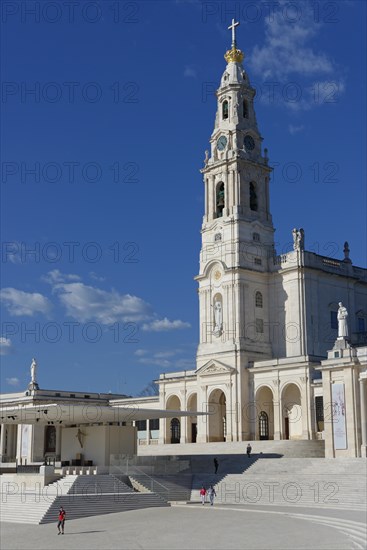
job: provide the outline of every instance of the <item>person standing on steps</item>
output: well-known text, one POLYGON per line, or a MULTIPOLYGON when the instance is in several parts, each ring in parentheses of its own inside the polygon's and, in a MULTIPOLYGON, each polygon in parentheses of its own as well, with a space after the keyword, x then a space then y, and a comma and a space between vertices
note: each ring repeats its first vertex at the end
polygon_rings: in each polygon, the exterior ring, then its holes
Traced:
POLYGON ((203 484, 200 490, 200 494, 202 506, 203 505, 205 504, 205 499, 207 491, 206 490, 204 486, 203 484))
POLYGON ((211 484, 208 490, 208 492, 210 504, 212 507, 214 503, 214 497, 216 496, 216 492, 213 486, 211 484))
POLYGON ((217 474, 219 463, 218 465, 218 461, 217 458, 214 458, 214 462, 213 460, 214 464, 215 472, 213 473, 217 474))
POLYGON ((246 451, 247 451, 247 455, 250 459, 251 455, 252 448, 250 443, 248 443, 246 451))
POLYGON ((63 507, 60 507, 58 515, 58 525, 57 523, 58 531, 58 535, 62 534, 63 536, 64 532, 64 527, 66 515, 66 513, 63 507))

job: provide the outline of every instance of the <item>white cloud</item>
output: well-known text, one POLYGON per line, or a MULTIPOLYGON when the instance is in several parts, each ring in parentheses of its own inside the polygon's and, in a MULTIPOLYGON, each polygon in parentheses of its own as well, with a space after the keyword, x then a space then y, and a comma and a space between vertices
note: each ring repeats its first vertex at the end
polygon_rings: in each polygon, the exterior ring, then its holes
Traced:
POLYGON ((315 88, 319 80, 332 95, 331 87, 333 81, 338 88, 338 95, 344 92, 345 86, 340 75, 340 70, 332 58, 325 52, 315 47, 316 39, 322 28, 322 24, 315 21, 312 7, 305 2, 301 3, 300 15, 297 20, 296 12, 292 15, 290 11, 285 14, 284 4, 280 1, 272 16, 265 18, 265 37, 263 45, 255 45, 248 57, 247 64, 254 75, 261 77, 264 86, 260 99, 263 103, 267 102, 272 105, 283 105, 293 112, 307 110, 333 101, 315 95, 315 88), (274 93, 279 100, 274 100, 274 93))
POLYGON ((333 63, 324 52, 315 52, 305 44, 318 33, 321 26, 314 21, 312 10, 302 3, 302 15, 298 21, 290 22, 289 18, 285 17, 283 9, 274 10, 274 16, 265 19, 265 42, 263 46, 256 45, 249 56, 248 65, 255 73, 261 75, 265 79, 274 78, 282 80, 291 75, 303 75, 332 74, 334 70, 333 63))
POLYGON ((167 368, 165 369, 173 368, 173 362, 166 359, 161 359, 153 357, 155 356, 150 356, 148 357, 143 357, 139 359, 139 363, 146 365, 153 366, 153 365, 157 366, 161 368, 167 368))
POLYGON ((45 277, 44 275, 41 279, 50 284, 60 283, 74 281, 79 281, 80 279, 79 275, 73 274, 65 274, 61 273, 58 269, 54 269, 56 270, 49 271, 45 277))
POLYGON ((0 337, 0 355, 7 355, 11 352, 12 348, 12 343, 10 339, 5 337, 0 337))
POLYGON ((19 385, 20 382, 18 378, 14 377, 10 377, 12 378, 6 378, 7 385, 8 384, 12 386, 16 386, 19 385))
POLYGON ((157 319, 152 321, 148 323, 143 324, 142 330, 147 331, 158 332, 174 330, 179 330, 191 327, 190 323, 179 320, 170 321, 166 316, 164 319, 157 319))
POLYGON ((29 293, 10 287, 0 290, 0 299, 8 310, 11 315, 18 316, 32 316, 37 313, 48 314, 52 306, 51 302, 45 297, 39 293, 29 293))
POLYGON ((289 124, 288 129, 290 134, 293 135, 301 132, 304 130, 304 126, 302 125, 297 126, 292 124, 289 124))
POLYGON ((74 283, 59 283, 54 286, 54 290, 58 293, 58 297, 61 303, 66 309, 67 314, 80 322, 95 321, 105 324, 113 323, 118 321, 129 322, 134 322, 145 321, 151 317, 151 306, 143 300, 135 296, 128 294, 121 294, 114 290, 109 292, 80 282, 74 283))
POLYGON ((135 351, 134 354, 135 355, 139 357, 146 355, 148 352, 148 350, 143 349, 139 349, 135 351))
POLYGON ((188 357, 179 357, 185 352, 181 349, 173 349, 169 350, 156 351, 142 350, 136 350, 143 352, 141 353, 134 352, 139 357, 138 362, 145 365, 152 366, 157 366, 161 368, 173 370, 176 369, 180 370, 182 369, 187 370, 195 368, 195 361, 194 357, 186 358, 188 357))
POLYGON ((197 72, 194 68, 193 66, 186 66, 184 72, 184 77, 192 78, 196 78, 197 76, 197 72))
POLYGON ((89 274, 90 278, 97 281, 102 282, 106 280, 106 277, 100 276, 95 273, 96 272, 90 271, 89 274))

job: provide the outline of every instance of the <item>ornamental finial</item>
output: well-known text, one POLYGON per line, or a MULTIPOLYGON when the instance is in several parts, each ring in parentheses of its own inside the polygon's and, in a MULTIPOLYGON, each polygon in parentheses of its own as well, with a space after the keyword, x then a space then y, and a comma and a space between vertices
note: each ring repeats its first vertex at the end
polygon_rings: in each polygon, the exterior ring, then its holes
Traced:
POLYGON ((235 22, 235 19, 232 19, 232 24, 227 28, 232 31, 232 45, 231 50, 228 50, 224 56, 228 64, 230 62, 235 62, 240 63, 242 62, 244 58, 244 54, 241 50, 237 49, 236 38, 236 27, 240 25, 240 23, 239 22, 235 22))

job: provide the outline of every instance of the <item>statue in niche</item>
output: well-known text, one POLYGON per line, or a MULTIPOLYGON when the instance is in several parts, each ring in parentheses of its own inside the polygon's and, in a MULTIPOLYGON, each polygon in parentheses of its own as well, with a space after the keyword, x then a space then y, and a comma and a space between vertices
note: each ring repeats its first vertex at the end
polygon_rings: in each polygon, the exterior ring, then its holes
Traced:
POLYGON ((222 306, 221 301, 217 300, 214 305, 214 316, 215 324, 214 328, 213 333, 216 336, 220 336, 222 332, 223 320, 222 306))
POLYGON ((349 335, 347 319, 348 315, 348 312, 345 306, 343 306, 342 302, 339 302, 339 308, 337 313, 338 325, 338 339, 347 339, 349 335))

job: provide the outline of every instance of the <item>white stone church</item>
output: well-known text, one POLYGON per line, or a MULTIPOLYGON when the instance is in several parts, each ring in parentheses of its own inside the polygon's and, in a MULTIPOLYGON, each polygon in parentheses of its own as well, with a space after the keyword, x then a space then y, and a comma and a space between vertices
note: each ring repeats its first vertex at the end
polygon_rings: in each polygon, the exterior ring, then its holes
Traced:
MULTIPOLYGON (((217 110, 214 127, 202 170, 205 198, 198 282, 200 331, 196 370, 162 374, 158 381, 160 397, 128 398, 121 396, 102 396, 104 412, 98 422, 79 417, 73 422, 63 417, 55 427, 54 444, 48 454, 62 461, 70 460, 80 451, 100 464, 105 460, 94 452, 94 446, 111 445, 118 452, 136 449, 133 444, 119 447, 115 438, 126 437, 128 424, 136 425, 139 446, 177 443, 177 454, 182 443, 233 442, 264 440, 325 440, 325 456, 366 456, 367 442, 366 410, 367 358, 366 324, 367 320, 367 269, 354 266, 349 256, 349 243, 344 243, 344 258, 337 260, 306 251, 304 229, 293 229, 293 250, 280 256, 276 254, 269 195, 272 170, 257 122, 254 107, 255 91, 242 64, 245 55, 237 47, 232 22, 232 48, 225 53, 226 65, 217 93, 217 110), (152 411, 120 421, 109 417, 108 409, 118 406, 143 407, 152 411), (93 435, 97 425, 108 426, 99 437, 93 435), (85 434, 84 448, 77 437, 78 429, 85 434)), ((27 407, 74 402, 81 406, 92 396, 39 390, 37 385, 23 394, 2 395, 3 414, 1 436, 2 462, 22 456, 22 446, 15 440, 23 427, 8 413, 22 402, 27 407)), ((28 461, 43 459, 51 430, 42 417, 29 425, 28 461)))

